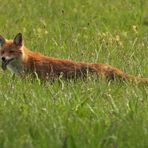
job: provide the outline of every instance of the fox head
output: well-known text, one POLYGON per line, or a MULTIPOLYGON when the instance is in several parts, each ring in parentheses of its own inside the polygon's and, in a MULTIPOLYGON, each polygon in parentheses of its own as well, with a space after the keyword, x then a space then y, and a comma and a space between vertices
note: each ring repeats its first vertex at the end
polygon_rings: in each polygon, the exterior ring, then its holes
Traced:
POLYGON ((14 38, 13 40, 8 40, 4 38, 4 37, 0 35, 0 58, 2 61, 2 69, 5 70, 7 69, 7 66, 10 66, 19 62, 20 62, 20 61, 22 58, 22 49, 23 43, 22 34, 20 33, 18 33, 14 38))

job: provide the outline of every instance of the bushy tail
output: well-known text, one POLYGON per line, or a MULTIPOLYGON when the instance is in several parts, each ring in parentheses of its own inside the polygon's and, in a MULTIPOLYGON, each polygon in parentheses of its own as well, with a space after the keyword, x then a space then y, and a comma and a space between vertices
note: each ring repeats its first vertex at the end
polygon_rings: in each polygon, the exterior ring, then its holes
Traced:
POLYGON ((136 76, 130 75, 125 73, 121 70, 115 67, 113 67, 107 64, 92 64, 91 66, 96 69, 96 71, 98 74, 99 76, 99 74, 104 75, 102 76, 109 80, 111 80, 118 79, 122 81, 124 80, 140 82, 144 83, 148 83, 148 78, 144 78, 136 76))
POLYGON ((126 80, 139 82, 146 83, 148 83, 148 78, 144 78, 131 75, 126 74, 125 77, 126 80))

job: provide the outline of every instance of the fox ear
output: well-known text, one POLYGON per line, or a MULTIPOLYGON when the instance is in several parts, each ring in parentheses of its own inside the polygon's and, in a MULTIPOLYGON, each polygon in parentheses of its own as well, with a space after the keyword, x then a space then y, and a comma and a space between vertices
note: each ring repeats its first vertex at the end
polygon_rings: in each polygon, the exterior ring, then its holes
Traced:
POLYGON ((5 42, 5 38, 4 37, 0 35, 0 46, 2 46, 5 42))
POLYGON ((20 33, 18 33, 15 37, 13 41, 15 45, 20 46, 22 46, 23 39, 22 38, 22 34, 20 33))

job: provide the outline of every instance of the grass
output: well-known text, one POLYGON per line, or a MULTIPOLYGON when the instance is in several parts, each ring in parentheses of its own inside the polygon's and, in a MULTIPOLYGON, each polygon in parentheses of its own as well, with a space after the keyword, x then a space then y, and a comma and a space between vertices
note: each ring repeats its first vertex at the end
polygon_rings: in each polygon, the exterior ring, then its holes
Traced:
MULTIPOLYGON (((144 84, 140 84, 128 82, 117 82, 109 83, 103 80, 96 81, 92 78, 84 81, 78 80, 77 82, 71 81, 69 82, 61 80, 52 84, 49 82, 42 84, 36 80, 23 80, 18 77, 13 80, 10 73, 0 70, 0 148, 87 148, 125 148, 144 148, 148 147, 148 86, 144 84)), ((7 38, 13 38, 17 32, 22 32, 24 36, 25 45, 31 49, 42 53, 51 56, 63 58, 69 58, 78 61, 87 61, 99 63, 108 63, 123 70, 128 73, 136 75, 148 76, 148 62, 147 58, 148 52, 148 33, 147 18, 148 13, 147 9, 148 3, 144 0, 90 0, 46 0, 42 1, 36 0, 29 1, 15 0, 2 0, 0 7, 0 33, 7 38)))

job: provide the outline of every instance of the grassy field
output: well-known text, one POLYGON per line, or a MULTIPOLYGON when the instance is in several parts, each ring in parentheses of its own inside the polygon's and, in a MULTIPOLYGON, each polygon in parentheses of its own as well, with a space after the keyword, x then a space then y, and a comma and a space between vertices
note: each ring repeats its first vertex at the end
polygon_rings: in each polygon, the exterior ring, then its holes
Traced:
MULTIPOLYGON (((77 82, 71 81, 69 82, 60 80, 52 84, 49 82, 42 84, 36 80, 23 80, 18 77, 13 81, 10 72, 4 72, 0 69, 0 148, 148 148, 148 85, 129 82, 115 82, 109 83, 103 80, 95 80, 89 77, 86 81, 78 80, 77 82)), ((81 61, 101 63, 108 63, 123 70, 128 73, 140 76, 148 76, 148 4, 146 0, 48 0, 38 1, 40 0, 0 0, 0 34, 8 38, 13 38, 19 32, 23 33, 26 46, 33 50, 38 51, 50 56, 72 59, 77 61, 81 61)))

